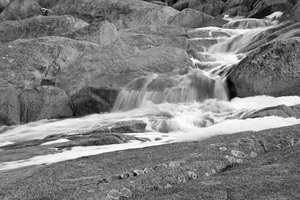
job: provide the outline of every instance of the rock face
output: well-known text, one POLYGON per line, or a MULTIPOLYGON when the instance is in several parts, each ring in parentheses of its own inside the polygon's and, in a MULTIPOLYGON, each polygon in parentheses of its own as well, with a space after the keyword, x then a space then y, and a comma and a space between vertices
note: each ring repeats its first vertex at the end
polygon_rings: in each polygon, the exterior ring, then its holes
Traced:
POLYGON ((248 17, 253 18, 263 18, 273 13, 273 12, 280 11, 285 12, 293 9, 295 2, 294 0, 259 0, 254 4, 254 8, 252 10, 249 14, 248 17))
POLYGON ((90 0, 79 0, 81 1, 70 0, 60 2, 60 3, 54 6, 51 10, 55 15, 72 15, 76 17, 84 20, 89 23, 93 23, 94 24, 104 20, 108 21, 114 24, 118 29, 122 28, 126 28, 135 27, 146 25, 158 25, 165 24, 168 18, 178 13, 175 9, 167 6, 163 6, 142 1, 136 0, 119 0, 115 1, 103 0, 98 1, 90 0))
POLYGON ((214 0, 210 1, 204 0, 200 0, 196 1, 190 1, 189 5, 189 9, 190 8, 197 10, 201 12, 203 12, 209 15, 216 16, 221 14, 225 5, 225 3, 223 1, 219 0, 214 0))
POLYGON ((237 96, 242 97, 258 95, 285 96, 286 95, 300 95, 299 78, 300 47, 300 41, 297 37, 292 39, 280 40, 267 44, 256 49, 247 55, 232 71, 229 75, 229 80, 233 83, 237 96))
POLYGON ((0 42, 4 43, 13 41, 17 39, 34 38, 46 36, 59 36, 63 34, 73 32, 84 27, 88 25, 87 23, 81 20, 73 18, 72 16, 38 16, 16 21, 5 21, 0 23, 0 42))

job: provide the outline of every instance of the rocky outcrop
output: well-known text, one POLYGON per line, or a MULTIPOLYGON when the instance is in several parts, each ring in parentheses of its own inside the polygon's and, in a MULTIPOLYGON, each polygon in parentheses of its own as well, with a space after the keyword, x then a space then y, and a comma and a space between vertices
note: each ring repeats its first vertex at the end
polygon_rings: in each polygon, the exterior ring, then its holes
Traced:
POLYGON ((97 24, 101 21, 105 20, 110 22, 114 24, 118 29, 123 28, 131 28, 146 25, 160 25, 165 24, 168 18, 178 13, 175 9, 167 6, 163 6, 142 1, 138 0, 119 0, 115 1, 103 0, 98 1, 90 0, 82 0, 78 1, 72 0, 67 0, 55 5, 51 10, 55 15, 72 15, 89 23, 97 24))
POLYGON ((221 14, 224 8, 225 4, 222 0, 213 0, 209 1, 205 0, 198 0, 196 1, 190 1, 189 6, 189 8, 191 8, 207 14, 213 16, 217 16, 221 14))
POLYGON ((72 16, 38 16, 16 21, 5 21, 0 23, 0 42, 4 43, 13 41, 17 39, 34 38, 45 36, 59 36, 67 33, 71 33, 88 25, 87 23, 81 20, 73 18, 72 16))
MULTIPOLYGON (((218 200, 231 198, 235 199, 260 200, 276 198, 287 199, 298 199, 300 178, 298 171, 300 162, 299 157, 299 125, 286 127, 256 132, 245 132, 228 135, 222 135, 196 142, 176 143, 132 150, 114 152, 91 156, 49 165, 33 166, 0 173, 1 180, 0 185, 1 190, 0 197, 4 199, 16 198, 29 199, 54 198, 61 199, 67 196, 74 199, 96 198, 109 199, 173 199, 177 200, 188 199, 205 199, 218 200)), ((30 147, 19 149, 8 149, 2 148, 0 160, 13 160, 13 154, 17 159, 20 154, 30 154, 39 148, 38 155, 60 153, 63 147, 68 147, 68 143, 57 144, 36 147, 30 147), (57 146, 58 150, 48 148, 57 146)), ((95 140, 84 138, 82 144, 98 144, 95 140)), ((117 142, 122 139, 116 135, 111 135, 111 142, 117 142)), ((99 141, 104 138, 109 135, 99 135, 99 141)))
POLYGON ((42 86, 34 89, 29 89, 25 90, 20 94, 21 110, 21 122, 26 123, 43 119, 64 118, 73 116, 73 112, 71 108, 70 100, 66 93, 62 90, 58 88, 50 86, 42 86))
POLYGON ((204 13, 200 12, 196 10, 187 8, 188 9, 185 9, 178 14, 172 17, 170 17, 167 23, 167 24, 171 25, 175 25, 190 28, 197 28, 209 26, 221 26, 227 22, 227 21, 220 19, 218 19, 204 13))
POLYGON ((299 81, 300 43, 299 37, 285 40, 279 40, 260 47, 249 53, 238 65, 234 67, 232 71, 229 75, 229 80, 233 83, 237 97, 242 97, 258 95, 285 96, 286 95, 300 95, 299 85, 299 81))
MULTIPOLYGON (((109 111, 113 104, 113 100, 108 100, 108 103, 100 104, 92 110, 88 108, 91 102, 106 102, 104 96, 98 97, 94 95, 95 91, 101 91, 97 88, 110 88, 111 92, 115 95, 115 89, 119 90, 123 86, 136 77, 143 75, 155 73, 167 73, 172 71, 192 64, 188 55, 185 50, 173 47, 162 46, 140 51, 135 48, 120 44, 115 44, 104 47, 98 45, 90 42, 80 41, 70 39, 62 37, 40 37, 42 38, 27 40, 17 40, 7 44, 0 46, 1 64, 1 88, 11 88, 21 92, 26 89, 35 89, 30 91, 34 92, 37 87, 45 85, 53 86, 63 89, 74 101, 76 115, 104 112, 109 111), (90 93, 86 96, 88 90, 82 89, 86 87, 91 87, 95 88, 94 92, 90 93)), ((35 115, 35 117, 29 117, 22 121, 27 122, 40 119, 44 116, 48 118, 49 116, 37 114, 35 110, 41 110, 38 106, 28 110, 31 114, 26 115, 35 115)), ((28 104, 34 104, 35 97, 40 95, 36 94, 28 99, 28 104)), ((71 116, 63 114, 61 115, 48 113, 52 117, 56 117, 71 116)), ((39 104, 43 104, 41 100, 39 104)))
POLYGON ((292 10, 294 6, 296 1, 294 0, 260 0, 255 3, 253 8, 251 12, 249 13, 248 17, 253 18, 263 18, 277 11, 285 12, 288 11, 292 10))

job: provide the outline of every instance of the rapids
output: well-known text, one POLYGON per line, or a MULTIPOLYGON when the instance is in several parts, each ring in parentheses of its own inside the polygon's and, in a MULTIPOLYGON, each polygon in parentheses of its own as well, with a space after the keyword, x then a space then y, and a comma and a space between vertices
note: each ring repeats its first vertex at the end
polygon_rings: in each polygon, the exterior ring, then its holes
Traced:
MULTIPOLYGON (((48 164, 81 157, 119 150, 139 148, 148 146, 161 145, 172 142, 178 142, 198 140, 219 134, 229 134, 241 131, 251 130, 256 131, 271 128, 296 124, 300 123, 300 120, 293 118, 267 117, 256 119, 243 119, 244 115, 258 109, 284 104, 290 106, 300 104, 300 97, 274 97, 262 96, 230 99, 225 81, 227 75, 232 67, 244 58, 245 54, 237 54, 238 50, 247 46, 257 34, 273 26, 277 22, 268 19, 261 20, 245 19, 232 19, 222 28, 210 27, 191 30, 190 34, 195 36, 189 40, 197 41, 206 40, 214 40, 218 42, 200 51, 189 51, 194 67, 184 67, 172 74, 164 75, 155 74, 137 78, 124 87, 119 94, 111 113, 95 114, 78 118, 59 120, 43 120, 22 125, 0 127, 0 147, 19 142, 44 138, 50 135, 56 135, 60 134, 71 135, 85 133, 120 121, 141 120, 147 124, 146 133, 133 133, 128 135, 150 139, 146 142, 134 141, 124 144, 100 146, 77 147, 55 154, 33 157, 29 159, 0 163, 0 171, 33 165, 48 164)), ((51 141, 41 145, 45 146, 61 142, 68 142, 67 138, 55 141, 51 141)))

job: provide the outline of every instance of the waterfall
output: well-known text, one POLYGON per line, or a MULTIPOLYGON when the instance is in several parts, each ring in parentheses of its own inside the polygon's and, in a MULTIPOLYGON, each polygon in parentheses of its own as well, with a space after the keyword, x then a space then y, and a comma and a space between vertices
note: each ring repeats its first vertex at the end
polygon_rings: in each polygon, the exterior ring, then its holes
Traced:
MULTIPOLYGON (((242 54, 237 54, 238 51, 251 43, 254 37, 262 31, 271 27, 274 23, 267 20, 239 19, 231 21, 222 28, 211 27, 195 29, 188 32, 191 49, 187 51, 194 65, 190 67, 183 67, 170 74, 151 74, 134 79, 120 91, 111 113, 96 114, 78 118, 59 120, 43 120, 27 124, 7 127, 0 127, 0 147, 9 145, 15 142, 22 142, 30 140, 41 139, 51 135, 58 135, 67 136, 87 133, 103 127, 113 127, 115 123, 133 120, 141 120, 147 124, 145 133, 133 133, 129 135, 139 138, 149 138, 148 142, 136 141, 128 144, 110 145, 99 147, 77 147, 52 155, 38 156, 28 159, 11 162, 0 163, 0 171, 36 164, 50 163, 113 151, 134 148, 141 148, 147 146, 161 145, 170 142, 196 140, 218 134, 228 134, 240 131, 259 130, 299 123, 300 121, 295 119, 285 119, 278 117, 269 117, 261 119, 243 119, 244 115, 254 110, 282 104, 293 105, 300 103, 300 97, 252 97, 240 99, 236 98, 229 101, 228 89, 225 82, 226 77, 232 68, 246 56, 242 54)), ((69 138, 61 138, 59 142, 68 142, 69 138)), ((51 142, 43 145, 45 149, 51 142)))

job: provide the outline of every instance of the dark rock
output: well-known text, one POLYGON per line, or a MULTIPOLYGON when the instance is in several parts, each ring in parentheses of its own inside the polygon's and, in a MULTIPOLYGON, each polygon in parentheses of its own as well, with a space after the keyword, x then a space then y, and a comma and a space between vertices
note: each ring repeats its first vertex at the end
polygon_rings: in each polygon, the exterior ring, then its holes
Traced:
POLYGON ((0 16, 0 21, 11 20, 19 20, 31 17, 42 14, 42 10, 40 6, 36 0, 11 0, 10 2, 4 9, 1 13, 0 16))
POLYGON ((88 25, 87 23, 81 20, 73 18, 72 16, 38 16, 16 21, 5 21, 0 23, 0 42, 4 43, 12 41, 17 39, 34 38, 45 36, 59 36, 63 34, 73 32, 78 29, 79 29, 88 25))
POLYGON ((20 122, 20 102, 18 96, 19 95, 18 91, 12 88, 3 88, 1 89, 0 90, 0 94, 1 98, 0 99, 0 126, 3 125, 12 125, 19 124, 20 122))
POLYGON ((58 88, 50 86, 42 86, 35 89, 31 89, 25 90, 20 94, 21 108, 21 122, 26 123, 43 119, 61 118, 73 116, 73 112, 71 108, 70 100, 66 93, 62 90, 58 88))
POLYGON ((72 95, 71 99, 73 107, 74 115, 77 116, 81 116, 90 114, 107 112, 111 111, 112 108, 118 94, 118 91, 113 89, 105 88, 101 88, 85 87, 81 89, 76 93, 77 94, 72 95))
POLYGON ((248 17, 251 18, 263 18, 277 11, 285 12, 293 9, 295 1, 291 0, 260 0, 255 3, 253 8, 251 12, 249 13, 248 17))
POLYGON ((89 23, 95 24, 105 20, 110 22, 114 24, 118 29, 125 28, 130 28, 147 25, 160 25, 165 24, 168 18, 178 13, 175 9, 167 6, 163 6, 142 1, 138 0, 125 0, 127 1, 119 0, 115 1, 103 0, 96 1, 92 0, 83 0, 79 1, 71 0, 67 0, 65 1, 61 1, 54 6, 51 10, 55 15, 72 15, 89 23))
POLYGON ((175 25, 184 27, 193 28, 197 28, 209 26, 221 26, 227 22, 227 21, 219 19, 193 9, 188 8, 186 9, 185 9, 178 14, 172 17, 170 17, 167 23, 167 24, 171 25, 175 25))
POLYGON ((296 38, 292 39, 280 40, 262 46, 249 53, 239 64, 235 66, 229 75, 229 78, 234 85, 237 96, 242 97, 258 95, 284 96, 287 95, 300 95, 299 86, 299 67, 298 63, 300 62, 300 40, 296 38))

